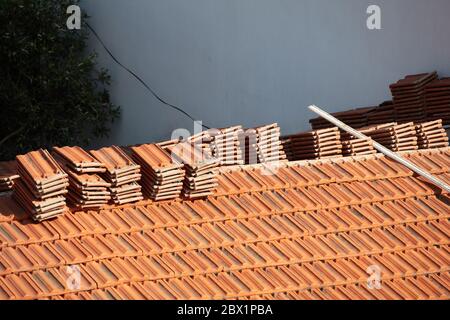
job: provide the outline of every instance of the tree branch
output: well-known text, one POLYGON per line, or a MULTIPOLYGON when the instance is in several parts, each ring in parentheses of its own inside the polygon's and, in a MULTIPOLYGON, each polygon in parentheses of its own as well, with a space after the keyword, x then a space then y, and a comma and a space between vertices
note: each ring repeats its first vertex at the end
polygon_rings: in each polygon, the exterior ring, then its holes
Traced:
POLYGON ((22 126, 18 129, 8 135, 1 140, 0 141, 0 147, 7 141, 13 137, 17 135, 25 129, 25 125, 22 126))

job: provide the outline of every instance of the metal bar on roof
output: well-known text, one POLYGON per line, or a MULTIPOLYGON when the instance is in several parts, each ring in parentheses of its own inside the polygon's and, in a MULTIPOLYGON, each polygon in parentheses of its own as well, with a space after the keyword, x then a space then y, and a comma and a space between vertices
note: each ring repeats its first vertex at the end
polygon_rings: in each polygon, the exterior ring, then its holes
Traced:
POLYGON ((437 178, 425 170, 421 168, 392 151, 370 138, 358 131, 347 125, 321 109, 314 105, 310 105, 309 109, 317 114, 335 125, 341 129, 349 133, 358 138, 371 141, 375 149, 376 149, 385 155, 402 164, 414 172, 425 178, 429 181, 435 185, 448 192, 450 192, 450 186, 443 181, 437 178))

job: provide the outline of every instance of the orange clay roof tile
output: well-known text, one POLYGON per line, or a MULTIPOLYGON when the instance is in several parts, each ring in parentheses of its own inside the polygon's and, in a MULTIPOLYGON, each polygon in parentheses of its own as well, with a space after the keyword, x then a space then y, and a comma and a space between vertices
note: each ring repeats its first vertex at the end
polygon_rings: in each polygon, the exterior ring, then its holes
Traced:
POLYGON ((152 144, 148 144, 146 145, 142 145, 138 147, 131 147, 132 151, 149 166, 155 170, 155 172, 157 168, 165 168, 169 166, 177 167, 181 167, 181 165, 172 159, 170 155, 159 146, 152 144))
POLYGON ((95 172, 105 172, 105 165, 97 160, 91 155, 80 147, 76 146, 74 147, 54 147, 54 153, 56 157, 62 164, 66 165, 71 169, 75 171, 80 173, 95 172))
POLYGON ((27 175, 35 184, 40 185, 47 184, 67 176, 61 168, 46 150, 42 150, 31 152, 26 155, 21 155, 17 156, 16 160, 19 166, 19 171, 22 167, 27 174, 27 175))
MULTIPOLYGON (((380 155, 349 158, 284 163, 276 176, 266 176, 263 165, 231 167, 219 170, 219 191, 209 198, 193 201, 174 200, 159 202, 146 201, 136 204, 106 208, 100 211, 69 212, 55 220, 33 225, 9 197, 0 198, 0 299, 311 299, 449 299, 449 273, 450 197, 400 165, 380 155), (374 265, 381 269, 381 290, 370 290, 367 286, 367 268, 374 265), (69 286, 70 271, 67 266, 75 266, 80 269, 81 283, 79 289, 69 286)), ((449 181, 450 148, 404 153, 412 161, 424 165, 442 179, 449 181)))
POLYGON ((106 166, 108 172, 112 175, 121 175, 122 173, 134 170, 139 167, 127 156, 123 150, 116 146, 113 146, 91 151, 90 152, 95 158, 106 166))

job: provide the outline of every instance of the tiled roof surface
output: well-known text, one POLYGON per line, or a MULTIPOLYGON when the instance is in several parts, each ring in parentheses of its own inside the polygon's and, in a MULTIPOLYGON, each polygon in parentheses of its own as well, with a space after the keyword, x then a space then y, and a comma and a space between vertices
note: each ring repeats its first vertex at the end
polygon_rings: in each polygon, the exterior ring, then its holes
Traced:
MULTIPOLYGON (((377 154, 366 156, 282 163, 275 175, 266 175, 268 169, 263 165, 224 167, 219 169, 217 192, 208 198, 194 201, 175 200, 158 202, 144 201, 137 204, 111 207, 100 211, 69 212, 54 220, 33 224, 26 213, 9 197, 0 197, 0 299, 42 298, 63 299, 350 299, 450 299, 450 268, 449 235, 450 197, 397 163, 377 154), (369 289, 367 268, 376 266, 381 272, 381 289, 369 289), (73 267, 80 271, 81 283, 75 287, 67 281, 73 274, 73 267)), ((450 148, 402 153, 407 158, 450 184, 450 148)))

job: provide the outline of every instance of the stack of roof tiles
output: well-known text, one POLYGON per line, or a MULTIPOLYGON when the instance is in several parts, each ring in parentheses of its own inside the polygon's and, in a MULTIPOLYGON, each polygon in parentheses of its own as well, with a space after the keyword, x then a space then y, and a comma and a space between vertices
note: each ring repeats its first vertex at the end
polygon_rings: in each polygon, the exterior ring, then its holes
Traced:
MULTIPOLYGON (((277 175, 269 176, 263 174, 263 165, 222 168, 218 176, 219 186, 216 193, 208 198, 194 201, 175 200, 160 202, 149 201, 100 211, 71 211, 57 219, 36 225, 28 222, 25 212, 9 197, 0 197, 0 299, 80 299, 84 300, 113 299, 330 299, 450 299, 449 236, 450 196, 416 176, 410 170, 380 154, 375 155, 319 160, 281 164, 277 175), (378 270, 379 287, 369 287, 372 272, 378 270), (80 281, 73 285, 71 276, 77 269, 80 281)), ((401 153, 405 157, 440 178, 450 183, 450 148, 401 153)))
POLYGON ((106 168, 106 172, 102 175, 106 181, 111 184, 110 190, 112 201, 116 204, 124 204, 139 201, 143 199, 141 188, 141 184, 137 183, 141 180, 140 166, 134 163, 128 155, 118 147, 112 146, 113 147, 102 148, 102 149, 90 151, 91 155, 98 161, 104 164, 106 168))
POLYGON ((182 141, 181 139, 174 139, 165 141, 163 141, 155 144, 165 150, 167 148, 172 147, 176 145, 182 141))
POLYGON ((20 178, 17 171, 17 165, 15 161, 10 161, 8 162, 4 162, 0 163, 0 192, 3 192, 12 190, 15 182, 20 178))
POLYGON ((416 132, 414 123, 413 122, 398 124, 394 122, 370 127, 359 130, 360 132, 373 139, 373 140, 394 151, 399 151, 416 150, 418 149, 416 132))
POLYGON ((449 139, 445 130, 442 125, 442 120, 438 120, 432 121, 419 124, 416 125, 417 136, 418 140, 418 146, 420 149, 437 148, 445 147, 449 145, 449 139))
POLYGON ((336 126, 331 128, 299 133, 292 135, 283 137, 283 147, 288 159, 292 161, 308 159, 317 159, 337 156, 342 155, 342 147, 340 139, 340 131, 336 126))
POLYGON ((111 199, 111 195, 109 189, 112 185, 105 181, 100 175, 93 173, 88 174, 84 173, 76 173, 72 171, 68 171, 69 181, 70 182, 69 191, 67 197, 75 207, 82 209, 99 209, 106 205, 111 199))
MULTIPOLYGON (((378 106, 372 107, 366 107, 334 113, 332 113, 333 116, 350 126, 357 129, 373 125, 388 123, 396 120, 396 116, 393 101, 386 101, 378 106)), ((334 125, 328 121, 320 117, 309 120, 313 130, 316 130, 333 127, 334 125)))
POLYGON ((100 175, 106 172, 106 168, 104 164, 98 161, 92 156, 80 147, 54 147, 54 156, 68 174, 69 180, 69 192, 67 196, 71 203, 76 207, 82 209, 93 209, 100 208, 107 204, 112 199, 108 188, 112 185, 105 181, 100 175))
MULTIPOLYGON (((442 119, 444 126, 450 125, 450 78, 443 78, 439 80, 436 72, 432 72, 407 76, 395 83, 390 85, 393 101, 386 101, 376 107, 368 107, 360 108, 331 114, 353 128, 360 128, 395 121, 399 123, 412 122, 419 122, 442 119)), ((313 130, 333 127, 333 124, 320 117, 309 120, 313 130)))
POLYGON ((257 140, 257 133, 255 129, 251 128, 244 130, 244 131, 241 137, 241 147, 244 164, 256 164, 258 163, 257 140))
POLYGON ((366 155, 377 153, 377 150, 375 149, 371 140, 357 138, 346 132, 342 134, 342 148, 343 146, 342 152, 343 156, 366 155))
MULTIPOLYGON (((367 116, 369 112, 373 111, 376 107, 362 107, 364 108, 359 108, 351 110, 340 112, 332 113, 333 116, 341 121, 354 128, 359 128, 367 126, 367 116)), ((310 122, 313 130, 317 130, 334 127, 335 126, 325 119, 321 117, 316 117, 318 118, 311 119, 310 122)))
POLYGON ((219 161, 215 158, 206 153, 200 148, 196 144, 192 144, 188 142, 183 142, 173 147, 169 148, 171 155, 179 162, 184 164, 186 173, 185 176, 183 192, 183 196, 188 199, 192 199, 209 196, 209 195, 213 194, 217 186, 217 173, 219 165, 219 161))
POLYGON ((65 195, 67 193, 68 181, 67 175, 52 157, 47 150, 40 150, 31 152, 25 155, 20 155, 16 157, 18 171, 21 177, 14 186, 14 197, 27 211, 34 221, 41 221, 53 218, 67 211, 65 195))
POLYGON ((166 200, 176 198, 179 196, 183 187, 184 173, 183 164, 171 158, 167 152, 157 145, 153 144, 149 144, 136 147, 132 147, 134 161, 141 166, 142 178, 141 182, 145 193, 153 200, 166 200))
MULTIPOLYGON (((214 139, 209 130, 205 131, 203 131, 199 133, 189 137, 184 141, 189 143, 194 144, 203 152, 209 156, 213 155, 212 147, 212 143, 214 139)), ((166 143, 164 147, 165 148, 172 147, 183 141, 179 141, 178 143, 166 143)))
POLYGON ((442 119, 445 126, 450 126, 450 78, 443 78, 443 79, 432 81, 425 89, 425 107, 427 116, 427 120, 442 119))
POLYGON ((375 125, 379 124, 388 123, 394 121, 395 121, 395 113, 393 103, 392 101, 388 101, 384 102, 367 113, 367 126, 375 125))
MULTIPOLYGON (((205 153, 217 159, 222 166, 231 165, 239 165, 244 163, 240 143, 240 139, 243 127, 239 126, 219 129, 210 129, 190 137, 186 141, 197 146, 199 148, 205 153)), ((176 141, 165 142, 161 145, 166 148, 174 145, 176 141)))
POLYGON ((208 130, 212 138, 211 142, 211 146, 212 156, 216 158, 222 166, 231 165, 240 165, 244 164, 244 162, 240 140, 242 136, 243 131, 242 126, 233 126, 235 127, 224 128, 216 130, 208 130))
POLYGON ((413 75, 409 75, 395 83, 390 85, 390 88, 392 93, 396 117, 395 121, 402 123, 410 121, 422 121, 426 118, 425 95, 425 88, 432 82, 437 79, 437 75, 436 71, 431 73, 426 73, 413 75))
POLYGON ((280 129, 277 123, 268 125, 246 130, 245 134, 242 135, 245 137, 245 146, 243 143, 242 147, 245 151, 245 164, 263 163, 267 163, 285 160, 286 156, 284 152, 280 137, 280 129))

